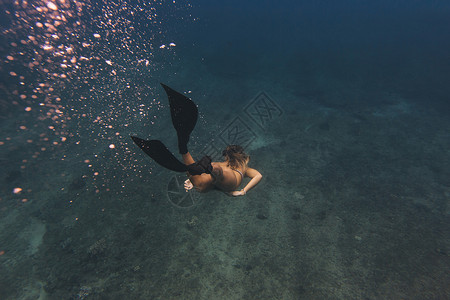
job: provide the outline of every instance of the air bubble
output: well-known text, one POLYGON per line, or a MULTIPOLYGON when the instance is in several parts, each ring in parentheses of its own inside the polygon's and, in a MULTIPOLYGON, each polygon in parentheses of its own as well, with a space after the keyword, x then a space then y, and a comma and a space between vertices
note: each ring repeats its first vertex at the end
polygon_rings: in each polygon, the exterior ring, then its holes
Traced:
POLYGON ((50 9, 55 11, 59 9, 58 8, 55 3, 51 2, 47 2, 47 7, 50 9))

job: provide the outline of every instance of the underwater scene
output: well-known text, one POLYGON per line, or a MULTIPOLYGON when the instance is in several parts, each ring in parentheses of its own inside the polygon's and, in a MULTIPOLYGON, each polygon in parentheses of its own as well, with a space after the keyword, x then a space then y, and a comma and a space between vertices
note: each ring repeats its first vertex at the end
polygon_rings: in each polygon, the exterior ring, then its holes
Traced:
POLYGON ((185 0, 0 0, 0 300, 108 299, 450 299, 450 1, 441 0, 311 0, 249 1, 185 0))

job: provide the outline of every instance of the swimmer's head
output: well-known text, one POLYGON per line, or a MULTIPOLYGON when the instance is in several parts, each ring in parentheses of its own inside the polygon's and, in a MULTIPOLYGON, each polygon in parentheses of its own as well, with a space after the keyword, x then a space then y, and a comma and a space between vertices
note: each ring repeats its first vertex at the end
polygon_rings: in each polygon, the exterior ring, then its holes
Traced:
POLYGON ((247 154, 246 154, 242 146, 236 145, 228 145, 224 151, 223 149, 222 155, 224 156, 225 160, 231 168, 245 168, 250 158, 251 157, 247 154))

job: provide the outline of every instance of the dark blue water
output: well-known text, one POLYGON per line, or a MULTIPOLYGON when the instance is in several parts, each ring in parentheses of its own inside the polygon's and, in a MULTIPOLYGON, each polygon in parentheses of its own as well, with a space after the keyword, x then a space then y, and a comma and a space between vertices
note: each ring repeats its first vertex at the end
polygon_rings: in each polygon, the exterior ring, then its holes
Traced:
POLYGON ((1 3, 0 79, 0 299, 450 299, 449 255, 450 145, 450 4, 445 1, 214 1, 158 1, 151 3, 144 1, 38 1, 1 3), (167 99, 160 81, 187 95, 198 105, 200 116, 188 147, 196 160, 206 153, 219 161, 222 150, 227 144, 241 144, 250 155, 250 166, 263 174, 263 180, 244 197, 232 198, 216 190, 205 194, 183 191, 184 176, 160 167, 133 144, 129 135, 161 140, 176 154, 176 134, 172 127, 167 99))

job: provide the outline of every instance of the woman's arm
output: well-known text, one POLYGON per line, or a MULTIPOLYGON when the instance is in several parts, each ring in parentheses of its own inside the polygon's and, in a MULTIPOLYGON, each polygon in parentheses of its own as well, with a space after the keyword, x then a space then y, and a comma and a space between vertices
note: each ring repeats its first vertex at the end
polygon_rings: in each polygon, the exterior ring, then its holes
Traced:
POLYGON ((252 168, 248 168, 246 171, 245 176, 252 178, 248 183, 243 189, 239 191, 236 191, 229 193, 233 196, 239 196, 244 195, 250 190, 258 184, 262 178, 262 177, 261 173, 256 170, 252 168))

